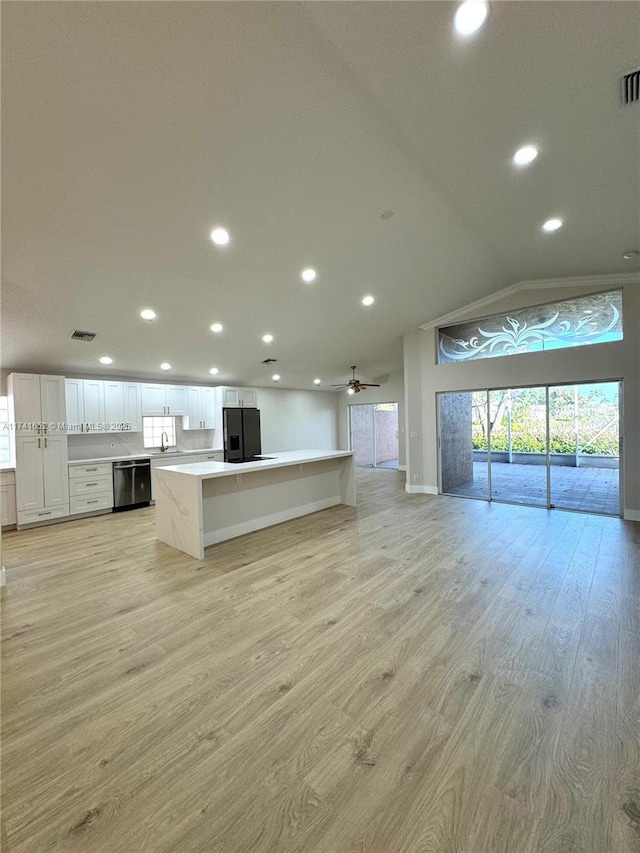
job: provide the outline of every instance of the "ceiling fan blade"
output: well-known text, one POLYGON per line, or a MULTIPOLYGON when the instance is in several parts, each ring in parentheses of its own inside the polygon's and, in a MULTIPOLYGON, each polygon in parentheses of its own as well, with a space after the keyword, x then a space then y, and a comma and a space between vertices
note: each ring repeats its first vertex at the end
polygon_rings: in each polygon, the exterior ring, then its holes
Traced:
POLYGON ((376 383, 360 383, 361 387, 381 387, 380 384, 376 383))
POLYGON ((330 387, 334 387, 338 388, 347 387, 348 383, 343 383, 339 384, 332 384, 328 386, 330 387))

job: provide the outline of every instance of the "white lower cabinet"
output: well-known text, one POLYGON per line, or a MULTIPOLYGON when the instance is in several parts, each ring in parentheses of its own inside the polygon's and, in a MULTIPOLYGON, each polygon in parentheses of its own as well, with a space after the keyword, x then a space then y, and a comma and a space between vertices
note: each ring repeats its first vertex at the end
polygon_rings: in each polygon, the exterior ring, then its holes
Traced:
POLYGON ((87 494, 100 493, 112 493, 113 489, 113 479, 111 473, 107 475, 98 476, 87 479, 70 477, 69 484, 69 490, 70 498, 77 497, 87 494))
POLYGON ((1 526, 16 525, 16 509, 15 486, 15 473, 11 471, 0 472, 0 504, 1 526))
POLYGON ((198 461, 205 462, 213 461, 220 462, 224 462, 224 451, 214 451, 209 453, 203 454, 198 457, 198 461))
POLYGON ((112 463, 108 463, 97 463, 82 465, 69 465, 69 477, 70 511, 72 515, 94 512, 98 510, 109 510, 114 507, 112 463))
POLYGON ((67 469, 67 435, 49 435, 47 436, 21 436, 16 439, 16 507, 18 525, 62 517, 69 515, 69 495, 67 469))

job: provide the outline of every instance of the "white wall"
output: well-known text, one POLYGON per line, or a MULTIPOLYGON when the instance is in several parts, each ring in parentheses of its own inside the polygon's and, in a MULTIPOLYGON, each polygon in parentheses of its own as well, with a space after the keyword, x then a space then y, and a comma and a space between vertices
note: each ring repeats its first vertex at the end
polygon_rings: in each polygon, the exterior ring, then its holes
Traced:
POLYGON ((350 395, 344 390, 336 394, 338 402, 339 442, 339 449, 349 449, 349 406, 358 404, 389 403, 398 403, 399 459, 399 465, 404 467, 406 454, 405 447, 405 406, 404 371, 398 371, 371 381, 380 382, 381 388, 369 388, 357 395, 350 395))
POLYGON ((263 454, 281 451, 310 449, 333 450, 338 449, 337 406, 336 394, 332 392, 292 390, 276 388, 260 388, 258 390, 258 405, 261 415, 262 450, 263 454))
MULTIPOLYGON (((407 392, 407 432, 418 432, 417 440, 408 440, 407 483, 421 491, 438 493, 438 461, 436 395, 442 391, 480 390, 486 388, 529 386, 540 384, 567 383, 622 379, 624 383, 623 416, 624 450, 622 470, 625 517, 640 521, 640 289, 636 282, 623 286, 624 341, 618 342, 460 363, 436 364, 436 329, 417 330, 405 336, 405 381, 407 392)), ((532 291, 515 295, 511 303, 496 303, 496 311, 573 297, 607 288, 602 287, 554 288, 550 291, 532 291)))

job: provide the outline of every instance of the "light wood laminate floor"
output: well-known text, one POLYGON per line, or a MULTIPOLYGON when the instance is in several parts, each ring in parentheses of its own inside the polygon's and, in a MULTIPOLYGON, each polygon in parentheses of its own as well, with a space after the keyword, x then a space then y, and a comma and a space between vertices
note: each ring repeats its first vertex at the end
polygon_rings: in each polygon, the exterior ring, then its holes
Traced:
POLYGON ((366 469, 358 474, 358 508, 338 507, 209 548, 200 562, 154 540, 154 508, 73 522, 2 536, 9 587, 3 601, 3 849, 16 853, 56 851, 251 853, 271 851, 319 853, 638 853, 640 843, 640 526, 619 519, 403 493, 402 473, 366 469))

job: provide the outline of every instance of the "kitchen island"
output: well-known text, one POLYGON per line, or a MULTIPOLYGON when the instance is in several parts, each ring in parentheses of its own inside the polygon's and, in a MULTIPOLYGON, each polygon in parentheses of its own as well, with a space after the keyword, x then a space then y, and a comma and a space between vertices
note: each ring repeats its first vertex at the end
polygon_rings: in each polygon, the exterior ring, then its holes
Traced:
POLYGON ((198 559, 204 559, 204 547, 339 504, 356 505, 353 453, 346 451, 305 450, 276 453, 267 458, 245 463, 203 462, 159 468, 156 472, 156 535, 159 540, 198 559))

